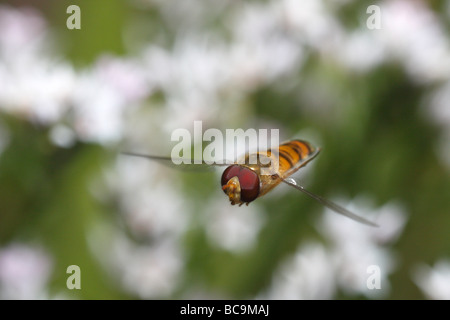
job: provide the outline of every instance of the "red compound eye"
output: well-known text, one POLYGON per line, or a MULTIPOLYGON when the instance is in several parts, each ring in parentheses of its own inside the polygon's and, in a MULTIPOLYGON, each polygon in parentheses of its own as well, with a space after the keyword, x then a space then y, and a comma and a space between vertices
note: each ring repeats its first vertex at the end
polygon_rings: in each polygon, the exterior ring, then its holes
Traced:
POLYGON ((232 165, 226 169, 223 173, 221 181, 222 187, 232 178, 236 176, 238 177, 241 189, 241 200, 244 202, 250 202, 254 200, 258 197, 260 189, 260 181, 258 176, 255 172, 248 168, 242 166, 236 165, 232 165))
POLYGON ((238 176, 238 174, 240 170, 240 166, 236 165, 232 165, 225 169, 225 170, 222 175, 221 182, 222 187, 226 184, 227 184, 230 179, 236 176, 238 176))

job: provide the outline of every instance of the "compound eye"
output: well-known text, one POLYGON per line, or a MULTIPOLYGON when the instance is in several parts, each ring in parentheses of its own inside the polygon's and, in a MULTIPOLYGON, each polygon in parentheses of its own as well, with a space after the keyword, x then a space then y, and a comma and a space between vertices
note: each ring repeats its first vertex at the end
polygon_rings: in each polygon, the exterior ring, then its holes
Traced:
POLYGON ((244 202, 250 202, 254 200, 258 197, 260 189, 260 181, 258 175, 252 170, 242 166, 239 172, 238 177, 241 189, 241 200, 244 202))
POLYGON ((236 176, 238 176, 240 170, 240 166, 238 165, 232 165, 225 169, 225 170, 222 175, 221 182, 222 187, 227 184, 229 180, 236 176))
POLYGON ((242 202, 250 202, 254 200, 258 197, 260 189, 260 180, 257 174, 252 170, 246 167, 238 165, 231 165, 224 171, 222 175, 221 182, 222 186, 226 185, 230 179, 234 177, 238 177, 239 183, 241 190, 240 198, 242 202))

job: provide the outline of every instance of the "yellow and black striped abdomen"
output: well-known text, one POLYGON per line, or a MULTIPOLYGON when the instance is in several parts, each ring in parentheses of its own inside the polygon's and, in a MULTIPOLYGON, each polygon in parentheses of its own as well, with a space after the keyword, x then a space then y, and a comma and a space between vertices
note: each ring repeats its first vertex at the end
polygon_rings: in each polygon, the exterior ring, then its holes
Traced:
POLYGON ((277 151, 271 150, 271 152, 278 155, 279 167, 278 174, 284 178, 292 174, 316 156, 319 150, 310 145, 308 142, 300 140, 292 140, 287 142, 280 145, 277 151))
POLYGON ((305 165, 315 157, 318 153, 319 149, 312 146, 307 142, 300 140, 292 140, 281 144, 278 148, 247 154, 244 158, 244 165, 257 173, 261 182, 261 186, 259 196, 262 196, 279 184, 282 180, 277 178, 277 176, 285 179, 294 173, 300 168, 305 165), (260 160, 265 159, 265 161, 260 160))

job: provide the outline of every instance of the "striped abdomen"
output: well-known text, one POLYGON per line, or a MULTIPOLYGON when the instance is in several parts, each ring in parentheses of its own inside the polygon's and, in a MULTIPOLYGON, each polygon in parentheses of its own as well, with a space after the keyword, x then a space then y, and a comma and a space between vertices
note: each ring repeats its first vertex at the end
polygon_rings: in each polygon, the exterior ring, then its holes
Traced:
POLYGON ((285 178, 295 172, 301 167, 311 160, 317 155, 318 151, 317 149, 313 147, 307 142, 300 140, 293 140, 280 145, 276 151, 270 150, 273 154, 278 154, 279 166, 278 174, 282 177, 285 178))
MULTIPOLYGON (((264 152, 257 152, 258 160, 262 157, 268 157, 271 161, 271 165, 263 166, 259 160, 257 165, 248 164, 248 166, 257 173, 260 179, 260 186, 259 196, 264 195, 280 183, 282 182, 278 177, 285 179, 291 175, 314 158, 320 150, 320 149, 312 147, 308 142, 300 140, 292 140, 281 144, 277 149, 270 149, 264 152)), ((245 157, 246 160, 251 159, 252 154, 250 154, 245 157)))

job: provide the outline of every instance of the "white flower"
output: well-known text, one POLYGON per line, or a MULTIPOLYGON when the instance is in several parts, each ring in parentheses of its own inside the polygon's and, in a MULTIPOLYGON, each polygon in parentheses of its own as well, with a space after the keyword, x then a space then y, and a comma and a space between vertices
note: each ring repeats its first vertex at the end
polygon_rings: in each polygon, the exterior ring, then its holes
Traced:
POLYGON ((320 51, 327 50, 332 47, 331 44, 340 39, 342 32, 342 28, 337 20, 327 8, 328 3, 325 4, 325 1, 309 0, 298 1, 294 0, 285 0, 280 2, 280 8, 283 16, 285 25, 297 34, 298 38, 300 39, 308 45, 320 51))
POLYGON ((177 286, 182 275, 183 260, 178 247, 174 242, 168 241, 160 241, 151 246, 139 246, 133 245, 125 239, 120 240, 113 244, 113 253, 116 258, 116 266, 120 281, 127 290, 136 294, 145 299, 152 298, 161 298, 169 296, 177 286))
POLYGON ((224 194, 219 197, 214 197, 206 207, 207 213, 205 217, 206 229, 208 239, 215 245, 222 249, 228 250, 237 253, 241 253, 247 251, 255 244, 258 235, 264 223, 264 216, 256 203, 252 203, 248 206, 244 205, 240 207, 231 205, 226 195, 221 191, 218 185, 219 192, 224 194))
POLYGON ((0 96, 0 106, 5 111, 45 124, 53 123, 59 120, 67 109, 70 96, 75 84, 75 72, 71 66, 57 58, 48 56, 47 47, 51 47, 44 20, 39 14, 31 9, 11 9, 1 6, 0 11, 0 81, 1 85, 0 96))
POLYGON ((47 298, 46 286, 50 276, 52 267, 52 262, 48 254, 38 247, 14 243, 6 247, 0 249, 0 298, 5 299, 43 299, 47 298))
POLYGON ((167 168, 158 161, 151 161, 147 159, 122 155, 117 163, 114 172, 109 172, 107 176, 107 181, 110 189, 118 193, 118 200, 124 215, 125 220, 132 232, 145 238, 150 238, 161 239, 161 237, 179 238, 187 228, 190 217, 190 207, 182 200, 182 196, 177 189, 177 185, 172 168, 167 168))
POLYGON ((110 57, 104 57, 99 59, 98 63, 93 68, 86 71, 78 76, 76 88, 73 93, 72 99, 74 119, 74 127, 81 140, 92 141, 98 142, 104 144, 117 143, 123 136, 124 125, 126 113, 131 110, 134 105, 149 94, 152 89, 148 84, 145 74, 138 62, 127 60, 114 59, 110 57))
POLYGON ((88 239, 90 247, 100 263, 112 279, 116 279, 119 285, 123 287, 126 291, 136 295, 143 299, 162 298, 168 298, 178 286, 183 276, 183 272, 184 258, 177 239, 166 237, 161 237, 148 241, 138 242, 131 240, 124 230, 116 225, 103 222, 95 225, 90 231, 88 239))
POLYGON ((346 68, 362 72, 365 72, 377 66, 386 60, 387 56, 385 46, 379 43, 379 37, 376 33, 380 30, 365 30, 367 29, 359 30, 359 29, 342 36, 342 41, 338 43, 334 52, 335 58, 339 60, 346 68))
MULTIPOLYGON (((385 246, 397 239, 401 233, 406 220, 405 214, 401 206, 395 203, 389 203, 378 209, 374 209, 370 201, 365 198, 359 198, 344 207, 354 212, 376 222, 380 227, 370 227, 338 214, 328 209, 318 225, 318 229, 325 238, 329 239, 331 246, 331 251, 337 270, 337 282, 342 289, 351 293, 358 292, 369 297, 386 295, 389 291, 388 275, 395 269, 395 255, 385 246), (379 267, 381 272, 381 290, 371 290, 367 287, 368 271, 372 265, 379 267)), ((343 204, 342 200, 334 201, 343 204)))
POLYGON ((394 241, 400 235, 406 219, 402 209, 398 204, 389 203, 378 209, 373 209, 368 199, 360 198, 346 207, 355 212, 370 212, 364 215, 373 219, 377 216, 376 222, 381 226, 377 228, 369 227, 335 213, 328 210, 318 223, 319 232, 330 242, 328 246, 318 243, 309 243, 303 245, 277 269, 269 289, 261 295, 262 298, 277 299, 332 299, 338 288, 350 294, 358 293, 370 297, 381 297, 387 294, 390 287, 388 277, 395 267, 395 256, 386 245, 394 241), (374 265, 380 270, 379 279, 380 289, 372 289, 368 284, 370 277, 374 275, 373 270, 374 265))
POLYGON ((442 259, 436 263, 435 263, 434 267, 430 267, 424 264, 418 265, 413 271, 413 278, 415 282, 426 296, 428 299, 445 300, 450 300, 450 261, 447 259, 442 259))
POLYGON ((0 5, 0 56, 4 59, 14 59, 25 52, 23 51, 36 53, 42 50, 41 42, 43 37, 45 37, 47 32, 47 27, 45 21, 39 13, 38 11, 30 7, 26 7, 19 10, 5 5, 0 5))
POLYGON ((375 42, 374 46, 382 45, 387 47, 389 54, 399 59, 413 79, 418 82, 424 82, 435 81, 449 78, 450 74, 450 48, 447 36, 444 27, 440 22, 433 11, 427 7, 426 2, 418 1, 397 0, 393 1, 384 1, 381 7, 382 21, 382 29, 377 33, 380 37, 379 41, 375 42))
POLYGON ((309 243, 303 245, 288 259, 279 267, 274 276, 270 288, 258 298, 267 299, 281 299, 285 300, 298 299, 331 299, 335 293, 336 285, 336 272, 334 262, 331 258, 330 254, 324 246, 318 243, 309 243))
POLYGON ((178 40, 172 51, 167 51, 157 47, 151 46, 143 53, 144 65, 150 83, 156 88, 162 91, 165 97, 164 120, 160 125, 165 131, 171 131, 177 128, 191 128, 195 120, 212 121, 217 121, 217 114, 223 104, 219 96, 226 85, 227 73, 227 58, 223 52, 223 48, 213 41, 208 41, 191 37, 187 37, 178 40))

